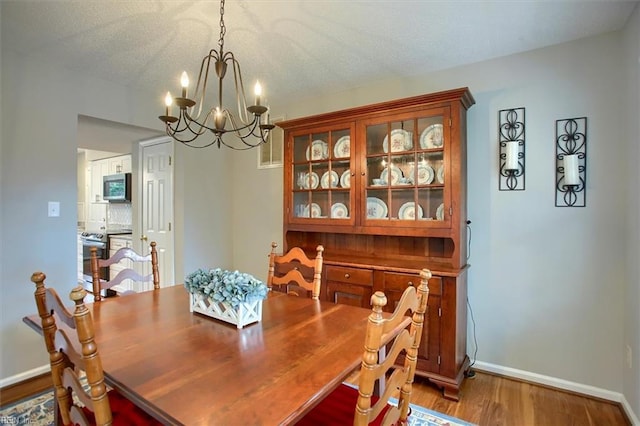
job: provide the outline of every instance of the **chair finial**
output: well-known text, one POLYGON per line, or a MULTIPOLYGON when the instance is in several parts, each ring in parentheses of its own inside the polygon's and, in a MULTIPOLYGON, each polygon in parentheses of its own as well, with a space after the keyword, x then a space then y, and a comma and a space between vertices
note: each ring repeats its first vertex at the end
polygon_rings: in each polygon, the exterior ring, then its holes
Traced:
POLYGON ((77 305, 81 304, 87 294, 86 290, 81 286, 77 286, 71 290, 70 296, 71 300, 77 305))
POLYGON ((36 284, 36 287, 43 287, 46 276, 43 272, 34 272, 31 277, 31 281, 36 284))

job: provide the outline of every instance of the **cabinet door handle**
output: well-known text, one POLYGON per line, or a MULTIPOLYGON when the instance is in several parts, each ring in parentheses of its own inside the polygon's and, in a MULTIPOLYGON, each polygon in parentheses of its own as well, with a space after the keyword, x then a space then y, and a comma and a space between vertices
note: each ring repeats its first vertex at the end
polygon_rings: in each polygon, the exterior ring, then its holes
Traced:
POLYGON ((141 241, 147 241, 147 237, 146 235, 142 235, 140 238, 141 241))
POLYGON ((365 176, 365 172, 361 172, 361 176, 365 177, 363 176, 365 176))
POLYGON ((344 277, 347 279, 350 278, 350 274, 349 273, 345 273, 344 277))
POLYGON ((411 281, 409 281, 408 284, 410 286, 414 286, 414 283, 411 281))

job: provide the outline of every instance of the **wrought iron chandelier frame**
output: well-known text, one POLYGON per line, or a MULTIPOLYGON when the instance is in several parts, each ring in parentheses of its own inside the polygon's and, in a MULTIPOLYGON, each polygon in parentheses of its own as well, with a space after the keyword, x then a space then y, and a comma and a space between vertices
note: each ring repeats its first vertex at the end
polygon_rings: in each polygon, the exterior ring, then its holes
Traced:
POLYGON ((185 71, 182 76, 182 96, 174 98, 179 110, 178 116, 171 115, 170 110, 173 100, 168 92, 165 100, 166 112, 158 118, 165 123, 167 134, 177 141, 187 146, 195 148, 204 148, 215 144, 219 149, 222 145, 235 150, 246 150, 267 143, 270 130, 275 127, 269 120, 268 107, 260 104, 261 88, 258 82, 256 86, 256 101, 254 105, 247 106, 243 80, 239 63, 232 52, 224 50, 224 37, 226 33, 226 27, 224 23, 224 8, 225 0, 220 1, 220 33, 218 43, 218 50, 212 48, 202 60, 195 91, 197 101, 187 97, 189 79, 185 71), (223 81, 229 64, 233 72, 237 106, 238 112, 237 116, 223 106, 223 81), (205 107, 207 99, 207 90, 212 63, 218 82, 218 104, 212 108, 205 107), (203 143, 198 138, 208 132, 212 132, 213 138, 203 143), (228 134, 235 136, 235 144, 223 138, 228 134), (198 104, 197 111, 191 111, 198 104), (227 119, 231 127, 227 129, 227 119))

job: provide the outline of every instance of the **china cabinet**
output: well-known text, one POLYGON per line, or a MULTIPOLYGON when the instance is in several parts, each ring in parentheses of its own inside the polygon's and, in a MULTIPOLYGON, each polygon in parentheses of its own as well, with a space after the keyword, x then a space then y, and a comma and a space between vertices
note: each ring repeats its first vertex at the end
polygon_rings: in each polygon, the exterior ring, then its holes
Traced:
POLYGON ((416 374, 427 378, 444 390, 445 397, 457 400, 460 386, 469 363, 466 352, 467 230, 466 195, 466 111, 475 101, 467 88, 456 89, 280 122, 285 133, 284 180, 284 250, 297 246, 312 254, 318 244, 325 246, 323 278, 321 297, 325 300, 370 308, 370 296, 376 291, 384 291, 388 299, 387 311, 393 311, 404 288, 419 283, 419 270, 429 268, 432 272, 427 315, 416 374))

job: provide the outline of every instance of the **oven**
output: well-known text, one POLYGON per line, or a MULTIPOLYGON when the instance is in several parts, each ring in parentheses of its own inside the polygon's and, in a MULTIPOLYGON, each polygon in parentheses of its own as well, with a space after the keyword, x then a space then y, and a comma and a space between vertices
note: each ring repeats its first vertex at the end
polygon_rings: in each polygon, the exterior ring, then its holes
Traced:
MULTIPOLYGON (((85 285, 91 285, 92 281, 91 254, 91 248, 96 247, 98 251, 97 250, 98 259, 108 259, 109 253, 106 234, 94 232, 84 232, 81 234, 82 250, 82 256, 83 278, 85 282, 85 285)), ((104 280, 109 280, 109 267, 100 268, 100 278, 104 280)))

